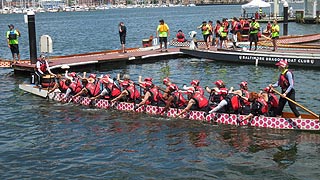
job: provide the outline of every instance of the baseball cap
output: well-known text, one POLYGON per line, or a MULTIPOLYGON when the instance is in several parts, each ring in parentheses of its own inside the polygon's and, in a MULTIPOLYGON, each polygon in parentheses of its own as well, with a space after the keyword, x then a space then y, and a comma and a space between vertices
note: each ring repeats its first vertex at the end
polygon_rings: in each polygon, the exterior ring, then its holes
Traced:
POLYGON ((12 27, 14 28, 14 25, 13 24, 9 24, 8 26, 9 28, 12 27))
POLYGON ((281 60, 274 65, 279 66, 284 68, 288 66, 288 62, 285 60, 281 60))

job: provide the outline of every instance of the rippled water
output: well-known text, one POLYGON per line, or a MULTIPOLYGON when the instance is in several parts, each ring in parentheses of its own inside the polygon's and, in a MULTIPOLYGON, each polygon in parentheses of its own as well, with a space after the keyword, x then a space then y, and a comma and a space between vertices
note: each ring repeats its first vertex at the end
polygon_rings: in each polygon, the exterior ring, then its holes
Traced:
MULTIPOLYGON (((86 107, 48 101, 23 92, 18 89, 18 84, 28 80, 27 77, 15 76, 11 69, 0 69, 0 74, 2 82, 0 104, 0 179, 319 179, 319 155, 320 135, 316 132, 304 132, 215 125, 180 119, 172 119, 128 112, 93 109, 86 107)), ((213 6, 209 7, 153 9, 122 9, 99 12, 40 14, 36 16, 38 34, 51 34, 55 43, 54 55, 67 54, 119 48, 117 34, 113 28, 120 20, 124 20, 131 31, 128 40, 128 47, 139 46, 141 39, 153 33, 158 21, 162 17, 167 20, 171 28, 183 27, 184 32, 190 30, 211 13, 214 18, 218 17, 217 8, 231 14, 238 11, 239 6, 213 6), (97 30, 104 35, 96 37, 97 30)), ((194 59, 177 59, 150 64, 119 66, 97 70, 96 73, 108 73, 114 76, 118 73, 129 73, 134 81, 140 75, 153 77, 156 84, 160 84, 161 78, 168 75, 178 85, 188 84, 192 79, 200 79, 202 85, 211 86, 214 80, 223 79, 230 86, 238 87, 240 81, 247 80, 251 90, 257 91, 277 79, 278 73, 275 67, 259 67, 217 63, 213 61, 194 59)), ((318 96, 318 83, 319 72, 314 70, 294 69, 298 101, 317 113, 320 104, 318 96)), ((0 18, 1 24, 19 20, 20 14, 0 18)), ((315 30, 313 25, 303 25, 289 24, 298 29, 308 29, 310 33, 315 30)), ((1 57, 6 57, 5 49, 0 47, 1 57)), ((26 26, 21 21, 20 26, 26 26)))

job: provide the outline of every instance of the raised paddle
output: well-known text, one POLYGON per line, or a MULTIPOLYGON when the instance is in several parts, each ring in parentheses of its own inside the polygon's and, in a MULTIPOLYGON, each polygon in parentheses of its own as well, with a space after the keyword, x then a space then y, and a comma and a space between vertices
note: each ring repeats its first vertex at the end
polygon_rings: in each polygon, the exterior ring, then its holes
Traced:
POLYGON ((312 115, 319 119, 319 115, 318 115, 310 110, 303 106, 297 102, 285 96, 284 96, 279 92, 273 88, 272 90, 276 93, 280 95, 282 97, 283 97, 289 101, 293 103, 304 110, 308 112, 312 115))

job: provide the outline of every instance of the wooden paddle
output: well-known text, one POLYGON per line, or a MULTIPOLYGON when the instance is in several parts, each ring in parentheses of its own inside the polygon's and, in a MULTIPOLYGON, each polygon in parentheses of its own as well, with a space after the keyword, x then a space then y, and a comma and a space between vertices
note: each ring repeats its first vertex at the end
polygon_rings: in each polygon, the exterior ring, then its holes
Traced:
POLYGON ((318 115, 305 107, 298 103, 299 102, 294 101, 291 99, 285 96, 284 96, 279 92, 273 88, 272 90, 276 93, 280 95, 282 97, 283 97, 296 105, 309 113, 319 119, 319 115, 318 115))

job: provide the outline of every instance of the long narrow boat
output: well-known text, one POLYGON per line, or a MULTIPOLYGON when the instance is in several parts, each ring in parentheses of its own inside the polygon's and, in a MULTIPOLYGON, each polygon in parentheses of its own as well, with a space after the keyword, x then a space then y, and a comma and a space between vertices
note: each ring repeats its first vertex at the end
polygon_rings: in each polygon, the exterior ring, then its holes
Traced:
MULTIPOLYGON (((191 111, 183 115, 183 118, 211 123, 232 125, 239 126, 251 126, 263 128, 282 129, 305 130, 310 130, 315 131, 320 130, 320 123, 318 119, 316 119, 310 115, 302 115, 302 118, 292 118, 292 114, 288 113, 284 114, 284 118, 272 117, 256 116, 249 120, 241 120, 246 116, 242 115, 221 113, 213 113, 208 115, 202 111, 191 111)), ((125 102, 117 102, 111 103, 110 101, 102 99, 95 100, 91 100, 87 97, 68 97, 67 99, 63 99, 64 95, 57 90, 47 96, 48 89, 41 89, 37 88, 32 84, 20 84, 19 87, 22 90, 44 98, 48 97, 50 99, 60 102, 72 102, 76 104, 80 104, 86 106, 94 107, 102 109, 107 109, 111 108, 116 109, 122 111, 134 111, 138 113, 144 113, 152 115, 159 115, 169 117, 171 118, 176 117, 177 113, 181 112, 182 109, 171 108, 166 112, 162 114, 164 107, 154 106, 148 105, 142 106, 135 110, 134 109, 134 104, 125 102)))

